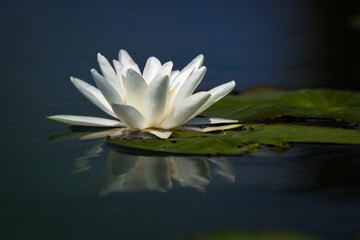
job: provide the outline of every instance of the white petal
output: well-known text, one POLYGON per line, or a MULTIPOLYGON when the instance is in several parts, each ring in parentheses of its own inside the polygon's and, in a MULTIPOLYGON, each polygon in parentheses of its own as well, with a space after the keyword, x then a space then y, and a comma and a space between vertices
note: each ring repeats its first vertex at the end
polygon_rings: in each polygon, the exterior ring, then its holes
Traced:
POLYGON ((112 103, 123 104, 123 100, 119 93, 110 82, 98 73, 95 69, 91 69, 91 73, 98 87, 105 98, 110 104, 112 103))
POLYGON ((185 123, 184 125, 206 125, 213 124, 230 123, 237 123, 238 121, 239 120, 234 120, 219 118, 209 118, 197 117, 185 123))
POLYGON ((124 79, 128 70, 131 69, 140 74, 141 76, 141 73, 139 69, 140 68, 134 67, 138 65, 124 65, 122 69, 121 74, 122 78, 124 79))
POLYGON ((164 115, 168 115, 172 109, 173 103, 180 87, 180 82, 174 86, 174 88, 169 91, 169 96, 167 105, 166 110, 166 114, 164 115))
POLYGON ((167 62, 160 67, 159 72, 160 73, 165 74, 163 75, 168 75, 170 77, 173 65, 173 63, 174 62, 171 61, 167 62))
POLYGON ((202 65, 204 60, 204 56, 201 54, 199 55, 191 61, 188 65, 184 67, 182 71, 189 70, 189 69, 191 70, 195 69, 195 70, 200 68, 202 65))
POLYGON ((187 97, 191 95, 200 83, 204 76, 206 72, 206 67, 201 67, 201 68, 192 73, 189 77, 180 88, 177 93, 174 100, 172 107, 173 108, 177 106, 177 104, 178 104, 187 97))
POLYGON ((138 66, 133 60, 130 56, 125 50, 121 49, 119 52, 119 62, 125 66, 127 66, 127 68, 130 64, 131 68, 132 68, 136 71, 140 73, 140 70, 138 66))
POLYGON ((170 94, 170 98, 167 107, 167 113, 169 113, 173 108, 173 104, 178 94, 179 90, 183 85, 183 84, 189 77, 193 72, 193 70, 189 70, 180 72, 171 84, 170 87, 171 91, 170 94))
POLYGON ((129 105, 134 106, 139 112, 143 112, 144 98, 145 94, 148 87, 146 82, 141 75, 132 69, 128 69, 126 76, 124 79, 124 83, 127 94, 126 99, 126 104, 129 105))
POLYGON ((107 119, 94 117, 85 116, 65 115, 55 115, 53 116, 48 116, 47 118, 51 120, 71 125, 80 126, 104 127, 112 127, 119 126, 123 127, 126 125, 116 120, 107 119))
POLYGON ((115 72, 113 68, 105 57, 98 53, 97 57, 98 59, 98 61, 103 77, 110 82, 113 86, 119 93, 122 98, 123 100, 124 98, 124 94, 125 96, 123 83, 122 81, 115 72))
POLYGON ((169 93, 169 76, 159 73, 150 84, 145 95, 144 108, 144 115, 148 123, 148 127, 157 127, 162 121, 165 114, 169 93))
POLYGON ((119 52, 119 62, 123 64, 124 65, 128 65, 128 64, 132 65, 136 64, 127 52, 126 50, 122 49, 119 52))
POLYGON ((147 123, 145 119, 141 113, 135 108, 131 106, 122 104, 112 104, 112 109, 113 107, 114 112, 122 122, 126 124, 129 128, 139 129, 143 129, 147 127, 147 123))
POLYGON ((205 104, 198 109, 195 114, 188 119, 189 120, 195 117, 200 114, 212 105, 218 101, 232 91, 235 86, 235 81, 230 81, 230 82, 223 84, 210 90, 209 92, 211 95, 211 97, 207 100, 205 104))
POLYGON ((200 54, 187 65, 181 71, 171 84, 171 89, 179 82, 180 82, 181 86, 188 77, 189 77, 192 72, 200 68, 202 65, 204 58, 205 57, 201 54, 200 54))
POLYGON ((102 110, 111 116, 116 118, 116 116, 113 112, 111 107, 104 97, 98 89, 83 81, 77 78, 71 77, 70 78, 72 82, 75 86, 85 97, 102 110))
POLYGON ((210 93, 206 92, 199 92, 183 100, 178 106, 174 108, 160 126, 160 128, 169 129, 179 126, 186 122, 186 120, 196 112, 210 97, 210 93))
POLYGON ((172 131, 165 131, 149 130, 144 130, 144 131, 152 134, 162 139, 166 139, 170 137, 172 133, 172 131))
POLYGON ((173 81, 177 76, 180 72, 179 70, 175 70, 171 72, 170 81, 171 84, 173 81))
POLYGON ((119 61, 115 60, 113 60, 113 63, 116 73, 120 79, 122 76, 122 71, 124 67, 119 61))
POLYGON ((161 66, 161 62, 155 57, 149 57, 147 61, 143 72, 143 76, 148 83, 153 79, 159 70, 161 66))
POLYGON ((217 126, 218 125, 204 127, 194 126, 182 126, 182 130, 190 131, 203 132, 204 132, 223 131, 231 129, 239 128, 244 126, 244 124, 237 123, 235 124, 229 124, 217 126))
POLYGON ((193 69, 187 69, 189 70, 184 70, 179 73, 171 83, 170 89, 175 89, 173 88, 179 84, 179 86, 183 86, 182 85, 186 80, 192 73, 195 70, 193 69))

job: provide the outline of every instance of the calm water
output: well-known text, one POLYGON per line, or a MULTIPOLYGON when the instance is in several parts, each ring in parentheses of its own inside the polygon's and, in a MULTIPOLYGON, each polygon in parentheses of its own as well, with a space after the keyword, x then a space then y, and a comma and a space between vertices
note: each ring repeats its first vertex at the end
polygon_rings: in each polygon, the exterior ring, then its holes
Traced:
POLYGON ((351 1, 339 6, 331 1, 258 1, 170 1, 109 1, 101 3, 94 1, 79 2, 4 1, 0 3, 0 25, 2 29, 0 61, 1 65, 0 124, 1 140, 0 183, 0 239, 168 239, 225 230, 246 231, 260 231, 267 230, 305 234, 326 239, 354 239, 360 236, 360 148, 352 146, 298 144, 285 153, 268 153, 263 156, 212 157, 144 156, 127 155, 99 140, 83 141, 53 137, 70 131, 69 127, 45 120, 46 115, 69 114, 104 116, 72 86, 68 78, 73 75, 93 83, 88 70, 96 65, 96 53, 100 52, 110 59, 115 58, 120 48, 127 49, 141 67, 150 55, 158 56, 163 62, 173 60, 176 68, 180 68, 198 54, 203 52, 208 72, 200 88, 207 89, 235 78, 238 91, 256 85, 268 85, 291 89, 318 87, 338 88, 358 91, 360 75, 358 5, 351 1))

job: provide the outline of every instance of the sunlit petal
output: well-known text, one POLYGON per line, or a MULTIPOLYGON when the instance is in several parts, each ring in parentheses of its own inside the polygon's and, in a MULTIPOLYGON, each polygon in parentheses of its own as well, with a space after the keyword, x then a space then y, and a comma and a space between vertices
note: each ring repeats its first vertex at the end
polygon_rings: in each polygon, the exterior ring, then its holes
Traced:
POLYGON ((132 69, 128 69, 126 76, 124 79, 124 84, 126 89, 127 95, 126 100, 126 104, 135 107, 139 112, 143 112, 144 98, 146 91, 148 87, 146 82, 142 76, 138 73, 132 69))
POLYGON ((180 72, 179 70, 175 70, 171 72, 170 78, 170 82, 171 84, 180 72))
POLYGON ((122 104, 123 102, 123 100, 120 94, 119 93, 110 82, 98 73, 95 69, 91 69, 91 72, 92 76, 101 92, 110 105, 112 103, 122 104))
POLYGON ((125 50, 121 49, 119 52, 119 62, 125 66, 125 67, 129 67, 130 66, 136 71, 140 73, 140 70, 138 66, 133 60, 130 56, 125 50))
POLYGON ((48 116, 47 118, 51 120, 71 125, 78 126, 82 126, 103 127, 122 127, 127 126, 117 120, 108 119, 102 118, 85 116, 67 115, 55 115, 53 116, 48 116))
POLYGON ((118 118, 130 128, 139 129, 143 129, 147 127, 147 123, 143 115, 135 108, 131 106, 122 104, 113 104, 111 105, 114 111, 118 118))
POLYGON ((187 97, 193 94, 194 91, 200 83, 204 76, 206 72, 206 67, 201 67, 201 68, 192 73, 182 86, 181 86, 176 95, 173 103, 172 108, 177 106, 178 102, 179 103, 187 97))
POLYGON ((172 133, 172 131, 161 131, 150 129, 145 129, 144 131, 152 134, 162 139, 166 139, 170 137, 172 133))
POLYGON ((122 74, 124 67, 125 66, 118 61, 117 60, 113 60, 114 69, 115 69, 117 75, 121 80, 122 78, 122 74))
POLYGON ((191 70, 195 70, 199 69, 202 65, 204 60, 204 56, 201 54, 199 55, 191 61, 188 65, 184 67, 182 71, 185 71, 191 69, 191 70))
POLYGON ((155 57, 149 57, 147 61, 143 72, 143 76, 148 83, 150 83, 153 79, 159 70, 161 66, 161 62, 155 57))
POLYGON ((145 95, 144 110, 144 115, 148 123, 148 127, 156 127, 160 124, 164 117, 169 93, 169 76, 159 73, 150 84, 147 91, 145 95))
POLYGON ((102 94, 98 89, 83 81, 77 78, 71 77, 70 78, 72 82, 79 91, 89 100, 95 105, 105 112, 111 116, 116 118, 116 116, 113 112, 111 107, 102 94))
POLYGON ((121 96, 123 100, 124 98, 124 88, 122 80, 118 76, 115 72, 113 68, 105 57, 98 53, 97 57, 98 59, 98 61, 103 77, 107 79, 114 87, 119 93, 121 96))
POLYGON ((185 123, 184 125, 206 125, 213 124, 232 123, 236 123, 239 121, 237 120, 226 119, 220 118, 212 118, 196 117, 185 123))
POLYGON ((207 100, 205 104, 198 109, 195 114, 191 116, 188 120, 193 119, 191 118, 195 117, 200 114, 212 105, 218 101, 232 91, 235 86, 235 82, 234 81, 230 81, 230 82, 223 84, 210 90, 209 92, 211 95, 211 97, 207 100))
POLYGON ((235 124, 230 124, 222 125, 216 126, 218 125, 202 127, 198 126, 189 126, 185 125, 181 127, 181 130, 193 131, 198 132, 209 132, 218 131, 222 131, 239 128, 244 126, 244 124, 237 123, 235 124))
POLYGON ((160 67, 159 72, 161 74, 168 75, 170 77, 172 70, 173 64, 174 63, 170 61, 168 62, 167 62, 160 67))
POLYGON ((178 85, 179 86, 181 86, 192 73, 195 69, 190 69, 186 70, 182 70, 175 78, 171 83, 170 89, 174 89, 174 87, 178 85))
POLYGON ((171 85, 171 89, 179 82, 180 82, 181 86, 188 77, 189 77, 192 72, 200 68, 201 67, 204 60, 204 56, 201 54, 195 58, 186 66, 184 67, 174 80, 171 85))
POLYGON ((163 122, 160 126, 160 128, 168 129, 173 128, 177 126, 179 126, 186 122, 186 120, 196 112, 198 108, 204 104, 210 97, 210 93, 206 92, 200 92, 188 97, 182 101, 179 105, 172 110, 169 115, 163 122))

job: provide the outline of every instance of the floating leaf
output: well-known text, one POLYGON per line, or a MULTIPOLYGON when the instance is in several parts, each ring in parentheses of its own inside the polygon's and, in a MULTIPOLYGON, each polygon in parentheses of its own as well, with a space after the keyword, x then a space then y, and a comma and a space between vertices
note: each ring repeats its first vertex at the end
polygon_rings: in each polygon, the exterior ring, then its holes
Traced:
POLYGON ((184 154, 229 154, 231 155, 249 153, 254 153, 259 151, 261 146, 266 145, 286 149, 290 147, 287 143, 297 142, 308 143, 324 143, 347 144, 360 144, 360 130, 314 126, 309 126, 293 124, 246 124, 246 130, 238 131, 230 131, 215 133, 207 133, 191 132, 175 131, 172 138, 160 140, 144 140, 138 139, 134 140, 118 139, 115 137, 108 137, 107 141, 117 145, 126 151, 134 152, 134 149, 138 154, 140 149, 144 153, 161 153, 184 154))
POLYGON ((356 122, 360 121, 360 94, 342 91, 326 90, 314 90, 312 89, 289 92, 284 92, 272 89, 261 88, 251 90, 239 95, 228 96, 215 104, 202 114, 205 116, 229 118, 237 119, 243 121, 249 121, 270 119, 279 118, 285 116, 290 116, 298 118, 313 118, 332 119, 337 121, 356 122))

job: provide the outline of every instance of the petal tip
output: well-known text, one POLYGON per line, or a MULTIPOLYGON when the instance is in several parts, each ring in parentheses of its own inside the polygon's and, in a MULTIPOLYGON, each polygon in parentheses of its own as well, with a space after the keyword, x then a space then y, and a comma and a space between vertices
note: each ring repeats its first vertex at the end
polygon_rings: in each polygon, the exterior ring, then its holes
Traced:
POLYGON ((99 53, 97 54, 97 58, 100 65, 100 61, 101 63, 107 60, 106 59, 103 55, 102 55, 99 53))
POLYGON ((52 121, 59 122, 61 122, 57 119, 58 115, 53 115, 51 116, 46 116, 47 119, 52 121))
POLYGON ((204 66, 203 66, 199 68, 199 71, 205 72, 206 74, 207 68, 204 66))
POLYGON ((119 52, 120 55, 128 54, 126 50, 122 49, 120 49, 119 52))

